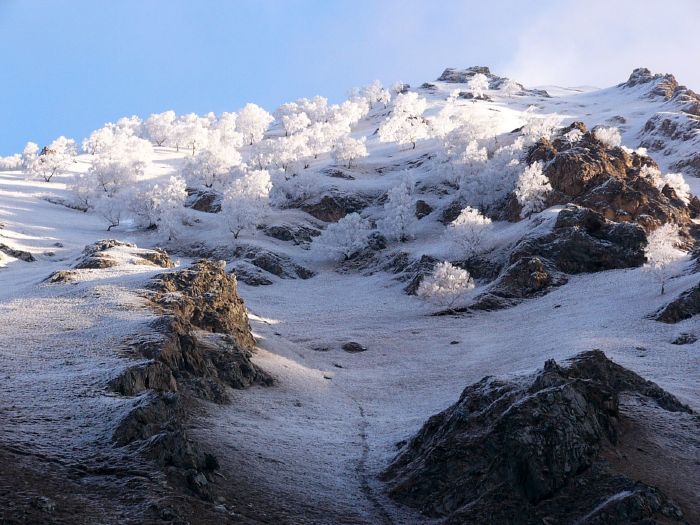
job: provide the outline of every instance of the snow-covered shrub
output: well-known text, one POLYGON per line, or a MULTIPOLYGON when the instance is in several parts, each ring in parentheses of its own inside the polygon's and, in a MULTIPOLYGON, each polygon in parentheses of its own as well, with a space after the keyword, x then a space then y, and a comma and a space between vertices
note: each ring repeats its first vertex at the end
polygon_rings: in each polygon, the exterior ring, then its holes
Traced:
POLYGON ((384 89, 380 81, 376 80, 369 85, 361 89, 359 94, 367 100, 371 110, 377 102, 386 107, 391 99, 391 94, 388 90, 384 89))
POLYGON ((275 118, 262 108, 255 104, 249 102, 238 114, 236 126, 238 132, 242 133, 247 144, 251 145, 259 141, 263 138, 265 132, 275 118))
POLYGON ((329 224, 323 232, 319 236, 314 239, 312 247, 322 255, 329 256, 334 259, 343 260, 347 259, 368 245, 368 240, 371 230, 369 222, 361 217, 358 213, 352 213, 347 215, 335 223, 329 224))
POLYGON ((466 257, 486 251, 491 247, 490 236, 492 225, 491 219, 485 216, 477 209, 470 207, 465 207, 454 221, 447 226, 447 233, 448 237, 452 242, 466 257))
POLYGON ((573 128, 565 134, 564 133, 563 137, 566 141, 572 144, 576 143, 581 140, 584 134, 581 130, 577 128, 573 128))
POLYGON ((92 132, 89 137, 83 140, 82 145, 83 152, 93 155, 106 153, 115 139, 114 134, 114 127, 111 125, 105 125, 105 126, 92 132))
POLYGON ((668 173, 663 178, 664 183, 674 190, 678 198, 686 204, 690 203, 690 186, 686 182, 682 174, 678 173, 668 173))
POLYGON ((222 187, 230 175, 232 169, 241 164, 241 157, 237 150, 230 148, 216 147, 211 149, 206 149, 199 151, 196 155, 186 158, 183 167, 183 174, 188 184, 192 187, 204 186, 208 188, 215 187, 222 187))
POLYGON ((609 148, 620 147, 622 140, 619 129, 615 127, 596 127, 593 133, 595 138, 609 148))
POLYGON ((538 115, 534 114, 535 107, 531 106, 525 113, 525 124, 522 130, 524 137, 530 142, 535 142, 541 139, 550 139, 555 130, 561 126, 562 118, 556 114, 538 115))
POLYGON ((521 92, 522 90, 521 86, 515 81, 511 79, 507 79, 501 84, 500 89, 506 97, 511 97, 521 92))
POLYGON ((516 198, 522 207, 521 216, 524 218, 545 208, 546 195, 552 190, 548 177, 543 172, 543 163, 538 161, 525 168, 518 180, 515 192, 516 198))
POLYGON ((409 92, 397 96, 394 104, 394 108, 391 116, 384 121, 379 128, 379 137, 381 142, 396 142, 402 145, 411 144, 413 149, 415 149, 417 140, 428 138, 430 129, 427 120, 422 115, 427 106, 426 100, 420 97, 414 92, 409 92))
POLYGON ((424 299, 432 301, 443 306, 450 307, 454 305, 469 290, 475 287, 473 280, 467 271, 457 267, 447 261, 436 264, 432 273, 422 279, 417 291, 417 295, 424 299))
POLYGON ((378 227, 382 234, 388 239, 404 242, 413 236, 415 225, 417 221, 415 213, 415 199, 412 193, 412 186, 408 181, 404 180, 403 182, 389 190, 387 194, 387 199, 384 205, 384 218, 378 221, 378 227))
POLYGON ((354 160, 368 156, 368 151, 366 145, 366 137, 362 137, 361 139, 355 139, 346 135, 339 140, 333 147, 332 153, 335 161, 339 163, 345 163, 347 168, 350 168, 354 160))
POLYGON ((308 167, 309 160, 311 156, 311 151, 308 146, 308 139, 307 134, 300 133, 286 137, 282 137, 272 140, 264 141, 269 142, 272 147, 272 159, 277 166, 281 168, 287 173, 295 174, 299 172, 304 168, 308 167))
POLYGON ((677 247, 681 242, 678 225, 669 223, 660 227, 650 234, 648 238, 648 243, 645 249, 645 255, 647 259, 647 264, 645 267, 661 285, 660 293, 664 295, 665 289, 665 285, 670 276, 670 266, 672 262, 680 258, 686 254, 677 247))
POLYGON ((474 98, 483 98, 485 91, 489 88, 489 84, 488 79, 486 75, 482 73, 477 73, 468 82, 467 86, 474 98))
POLYGON ((161 146, 172 137, 176 119, 176 115, 174 111, 171 110, 156 114, 151 114, 149 118, 144 121, 143 125, 146 137, 158 146, 161 146))
POLYGON ((354 125, 367 115, 369 111, 369 104, 366 99, 362 98, 347 100, 338 105, 334 105, 329 109, 328 118, 328 122, 336 126, 346 129, 345 133, 349 133, 354 125))
POLYGON ((194 113, 183 115, 183 116, 176 120, 172 131, 173 139, 178 150, 180 146, 185 147, 192 150, 192 155, 195 155, 197 149, 204 148, 208 144, 210 135, 209 124, 209 119, 201 117, 194 113))
POLYGON ((148 194, 147 197, 153 204, 155 224, 160 232, 167 240, 171 240, 175 239, 182 225, 182 219, 185 200, 187 196, 185 181, 179 177, 172 176, 166 184, 162 185, 155 185, 148 194))
POLYGON ((255 228, 263 218, 269 203, 269 194, 272 186, 268 170, 257 170, 249 172, 242 177, 235 180, 224 193, 221 212, 229 230, 236 240, 243 229, 255 228))
POLYGON ((22 156, 19 154, 15 154, 10 156, 0 157, 0 171, 4 171, 17 170, 21 168, 23 163, 22 160, 22 156))
POLYGON ((130 186, 134 185, 143 174, 145 169, 145 165, 137 161, 131 161, 124 159, 111 159, 99 156, 94 159, 87 173, 85 178, 88 184, 91 184, 94 194, 100 194, 105 193, 110 196, 114 196, 122 190, 130 186))

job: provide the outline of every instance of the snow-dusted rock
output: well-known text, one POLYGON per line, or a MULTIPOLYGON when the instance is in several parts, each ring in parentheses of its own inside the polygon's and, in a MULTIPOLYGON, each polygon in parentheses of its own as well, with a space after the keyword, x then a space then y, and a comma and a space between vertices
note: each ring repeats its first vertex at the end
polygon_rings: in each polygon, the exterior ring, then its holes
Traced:
MULTIPOLYGON (((655 417, 668 418, 684 437, 700 430, 691 410, 655 384, 612 362, 600 350, 580 354, 563 367, 550 359, 536 375, 506 379, 487 377, 465 389, 457 403, 429 419, 420 431, 407 443, 382 476, 389 486, 391 497, 432 517, 444 517, 446 523, 603 523, 608 524, 660 519, 670 523, 683 523, 682 511, 669 497, 673 496, 619 471, 604 458, 611 454, 624 454, 627 448, 636 446, 635 435, 627 431, 632 425, 653 425, 654 417, 638 418, 634 405, 642 402, 655 417)), ((656 460, 663 461, 664 451, 659 451, 656 460)), ((649 466, 637 465, 640 471, 649 466)))

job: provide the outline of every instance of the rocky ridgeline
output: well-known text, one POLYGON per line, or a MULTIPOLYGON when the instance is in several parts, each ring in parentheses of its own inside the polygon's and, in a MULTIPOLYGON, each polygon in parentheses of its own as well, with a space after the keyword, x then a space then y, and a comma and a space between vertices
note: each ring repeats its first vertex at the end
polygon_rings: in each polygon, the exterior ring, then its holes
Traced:
MULTIPOLYGON (((673 446, 685 446, 674 442, 646 464, 638 463, 627 450, 641 445, 642 428, 650 428, 655 417, 662 417, 673 433, 696 442, 700 423, 690 409, 655 384, 612 362, 600 350, 580 354, 563 367, 550 359, 537 374, 507 380, 487 377, 465 389, 457 403, 429 419, 418 433, 407 443, 382 476, 393 499, 418 510, 429 517, 442 518, 445 523, 515 523, 524 524, 585 523, 606 524, 629 523, 685 523, 682 507, 695 509, 696 502, 674 492, 674 482, 665 484, 654 477, 655 465, 662 463, 674 470, 673 446), (642 418, 636 406, 645 407, 642 418)), ((678 466, 678 478, 689 470, 692 478, 693 466, 678 466)), ((698 479, 682 480, 692 486, 698 479)))
POLYGON ((153 278, 146 295, 154 309, 162 315, 152 324, 152 331, 128 342, 129 355, 145 361, 128 368, 110 383, 111 388, 123 396, 141 396, 133 409, 121 422, 114 435, 117 444, 134 448, 164 467, 176 467, 174 475, 202 497, 209 498, 211 475, 219 466, 216 458, 199 450, 189 437, 184 424, 188 417, 187 408, 200 398, 222 404, 228 401, 227 388, 244 388, 254 384, 271 384, 273 379, 250 361, 255 344, 244 303, 238 294, 235 277, 226 273, 223 262, 200 260, 187 269, 157 275, 153 278))
POLYGON ((671 111, 656 114, 647 121, 640 135, 641 141, 640 145, 654 152, 658 152, 664 155, 678 155, 682 157, 671 165, 671 169, 700 176, 700 95, 678 83, 674 76, 669 74, 652 74, 647 68, 639 68, 634 70, 627 82, 620 84, 620 88, 635 88, 639 86, 646 89, 646 97, 665 100, 670 106, 671 111))
MULTIPOLYGON (((487 78, 489 82, 489 89, 496 90, 500 89, 504 82, 508 80, 507 78, 498 76, 492 73, 488 67, 484 66, 474 66, 464 69, 446 68, 437 80, 441 82, 454 83, 459 83, 463 84, 467 83, 477 74, 484 74, 487 78)), ((547 97, 551 96, 545 90, 535 89, 527 89, 522 84, 517 83, 523 94, 547 97)))

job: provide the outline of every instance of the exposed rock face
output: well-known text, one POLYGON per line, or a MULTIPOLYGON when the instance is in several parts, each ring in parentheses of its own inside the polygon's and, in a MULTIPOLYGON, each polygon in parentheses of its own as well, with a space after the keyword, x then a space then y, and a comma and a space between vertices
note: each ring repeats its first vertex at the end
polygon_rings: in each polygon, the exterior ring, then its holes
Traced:
POLYGON ((7 244, 0 243, 0 251, 11 257, 21 260, 25 262, 35 262, 36 260, 34 256, 29 252, 22 250, 14 249, 6 245, 7 244))
POLYGON ((696 285, 681 294, 675 299, 662 308, 654 317, 658 321, 671 324, 677 323, 683 320, 688 319, 700 313, 700 285, 696 285))
POLYGON ((154 278, 151 288, 155 292, 151 298, 154 303, 174 314, 179 322, 188 323, 202 330, 230 335, 243 349, 251 349, 256 345, 251 333, 247 314, 244 303, 238 294, 235 276, 225 273, 225 263, 205 260, 199 260, 189 268, 175 272, 160 274, 154 278))
POLYGON ((640 481, 615 472, 602 456, 604 451, 614 451, 624 445, 621 425, 633 413, 627 409, 627 399, 640 400, 645 406, 652 405, 656 411, 700 429, 690 409, 656 385, 608 360, 601 351, 581 353, 564 368, 550 359, 536 375, 509 380, 488 377, 465 389, 457 404, 430 418, 381 476, 389 485, 391 497, 432 517, 443 517, 447 523, 627 523, 661 519, 669 523, 682 523, 682 511, 660 491, 640 481))
MULTIPOLYGON (((467 83, 477 74, 485 74, 489 81, 489 89, 498 89, 508 79, 493 74, 487 66, 473 66, 465 69, 446 68, 437 80, 439 81, 453 83, 467 83)), ((518 83, 518 85, 525 93, 546 97, 550 95, 544 90, 530 90, 518 83)))
POLYGON ((569 206, 560 212, 552 232, 546 235, 537 237, 526 237, 515 248, 510 257, 511 264, 523 257, 537 256, 550 260, 558 270, 572 274, 641 266, 645 261, 644 249, 646 245, 646 236, 643 229, 635 224, 621 223, 614 223, 603 218, 600 214, 588 209, 575 206, 569 206))
POLYGON ((110 251, 117 249, 123 249, 140 264, 147 264, 153 266, 164 268, 173 268, 174 264, 167 253, 163 250, 159 248, 153 250, 147 249, 142 249, 133 244, 110 239, 98 241, 84 248, 82 258, 72 267, 75 269, 103 269, 113 267, 120 264, 114 253, 110 254, 110 251))
POLYGON ((361 211, 370 204, 370 199, 357 195, 337 193, 326 195, 316 202, 303 204, 301 209, 318 219, 325 222, 337 222, 348 214, 361 211))
POLYGON ((219 213, 221 210, 222 195, 218 192, 210 189, 208 190, 196 190, 190 189, 188 192, 188 197, 184 205, 195 210, 207 213, 219 213))
POLYGON ((553 288, 563 285, 569 280, 562 272, 557 271, 553 264, 546 259, 528 256, 519 258, 505 270, 501 276, 494 282, 487 292, 478 297, 468 309, 481 310, 494 310, 506 308, 517 304, 524 299, 543 295, 553 288))
MULTIPOLYGON (((542 160, 546 162, 544 170, 554 191, 548 196, 548 205, 574 203, 599 212, 607 219, 618 222, 636 222, 649 231, 669 221, 688 227, 700 209, 700 203, 695 199, 687 206, 670 187, 657 188, 651 178, 641 174, 644 166, 657 167, 651 158, 628 153, 620 148, 608 148, 594 137, 592 133, 586 132, 578 142, 572 144, 562 139, 556 139, 551 143, 542 140, 530 150, 529 155, 533 160, 542 160)), ((584 125, 578 123, 579 129, 584 125)))

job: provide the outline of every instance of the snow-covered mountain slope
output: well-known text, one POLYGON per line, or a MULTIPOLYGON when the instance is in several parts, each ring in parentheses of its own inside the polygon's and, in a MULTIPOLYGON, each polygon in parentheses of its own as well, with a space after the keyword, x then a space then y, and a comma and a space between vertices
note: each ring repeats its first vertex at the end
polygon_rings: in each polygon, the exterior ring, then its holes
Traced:
MULTIPOLYGON (((637 69, 627 82, 608 88, 523 89, 481 68, 445 71, 440 80, 412 89, 398 87, 392 101, 374 102, 332 149, 288 160, 286 149, 303 130, 286 137, 282 118, 270 124, 263 140, 234 147, 243 165, 225 168, 224 180, 207 185, 192 182, 192 150, 171 144, 157 145, 122 188, 107 191, 120 176, 99 179, 105 194, 90 202, 78 183, 120 172, 94 168, 109 155, 80 153, 46 183, 21 168, 0 172, 0 346, 2 353, 0 392, 0 451, 29 485, 14 497, 3 479, 0 501, 13 503, 1 518, 23 522, 18 513, 47 522, 93 522, 97 512, 104 523, 186 519, 199 523, 431 523, 435 520, 390 500, 379 478, 403 443, 433 414, 453 404, 465 387, 487 375, 511 377, 532 372, 547 359, 564 360, 586 350, 602 349, 609 358, 660 386, 697 411, 700 407, 699 317, 692 314, 674 325, 653 320, 654 314, 676 296, 700 284, 693 252, 697 238, 700 138, 697 96, 668 77, 637 69), (172 365, 188 416, 187 431, 197 447, 216 456, 219 474, 184 475, 185 484, 172 481, 173 465, 163 470, 132 447, 113 443, 114 430, 150 392, 118 396, 108 385, 145 356, 124 355, 124 345, 150 331, 161 311, 148 303, 146 290, 155 274, 184 270, 200 257, 224 260, 226 270, 235 274, 257 344, 252 363, 275 379, 275 385, 225 390, 229 404, 172 365), (137 248, 114 248, 115 267, 75 269, 85 246, 109 237, 149 250, 161 246, 177 261, 174 270, 147 264, 137 248), (663 223, 677 224, 681 254, 664 263, 665 293, 659 295, 658 273, 643 267, 647 242, 663 223), (402 125, 428 129, 411 144, 387 140, 386 121, 397 116, 396 99, 402 91, 426 100, 418 115, 408 115, 402 125), (437 302, 436 293, 415 294, 441 260, 453 263, 453 281, 468 271, 471 279, 455 300, 437 302), (270 204, 260 208, 249 187, 232 201, 237 182, 262 168, 271 174, 270 204), (459 243, 453 224, 467 206, 477 212, 485 232, 459 243), (365 141, 367 156, 341 160, 337 144, 348 138, 365 141), (64 475, 81 496, 82 504, 62 496, 58 488, 64 475), (233 236, 236 209, 256 218, 233 236), (141 499, 136 507, 115 494, 122 483, 141 499), (619 129, 622 147, 594 130, 598 126, 619 129), (357 211, 357 221, 330 239, 328 232, 357 211), (50 283, 45 280, 60 271, 72 271, 67 282, 50 283), (31 482, 42 469, 49 473, 47 484, 32 488, 31 482), (479 95, 470 81, 480 73, 488 82, 479 95), (152 223, 143 224, 140 204, 152 207, 152 223), (690 192, 675 179, 661 174, 682 171, 690 192), (188 198, 183 191, 171 177, 186 177, 188 198), (535 181, 526 187, 527 169, 535 181)), ((674 494, 690 523, 700 512, 685 488, 674 494)), ((669 444, 691 465, 700 447, 693 441, 669 444)), ((113 147, 110 160, 139 156, 113 147)), ((202 151, 216 150, 210 137, 195 146, 202 151)), ((643 480, 669 491, 668 479, 643 480)))

